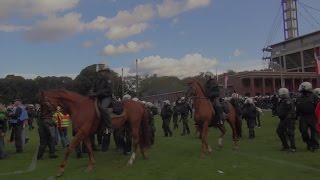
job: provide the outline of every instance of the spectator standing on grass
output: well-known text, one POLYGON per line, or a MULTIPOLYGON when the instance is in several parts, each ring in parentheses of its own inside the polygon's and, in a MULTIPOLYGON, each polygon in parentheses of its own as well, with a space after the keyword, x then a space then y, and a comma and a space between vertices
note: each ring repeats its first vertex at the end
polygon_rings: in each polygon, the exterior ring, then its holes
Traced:
POLYGON ((0 104, 0 160, 5 158, 6 155, 5 150, 4 142, 5 142, 4 140, 7 129, 7 111, 5 107, 1 102, 0 104))

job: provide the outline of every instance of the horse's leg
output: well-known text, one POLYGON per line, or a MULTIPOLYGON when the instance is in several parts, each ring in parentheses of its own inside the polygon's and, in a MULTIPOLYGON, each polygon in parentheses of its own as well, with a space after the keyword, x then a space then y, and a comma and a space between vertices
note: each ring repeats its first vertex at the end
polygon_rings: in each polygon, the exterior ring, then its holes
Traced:
POLYGON ((67 149, 66 149, 63 161, 61 162, 59 170, 57 176, 62 176, 65 170, 65 166, 68 158, 70 154, 80 142, 84 139, 84 135, 79 131, 76 135, 67 149))
POLYGON ((139 145, 141 152, 142 155, 144 159, 148 159, 147 155, 146 154, 146 148, 140 144, 139 145))
POLYGON ((222 148, 223 144, 223 138, 226 132, 226 129, 223 123, 222 125, 221 125, 218 127, 221 133, 220 137, 218 138, 218 142, 219 148, 222 148))
POLYGON ((205 123, 204 128, 204 132, 205 134, 204 135, 206 139, 205 141, 206 143, 206 152, 207 152, 211 153, 212 151, 211 147, 208 143, 208 132, 209 130, 208 125, 209 124, 205 123))
POLYGON ((208 123, 203 123, 202 127, 201 128, 203 129, 201 129, 202 149, 201 155, 200 158, 201 156, 202 160, 207 152, 208 148, 208 123))
POLYGON ((130 158, 128 162, 127 161, 127 165, 132 165, 134 160, 135 160, 137 147, 139 142, 139 127, 137 126, 133 126, 132 124, 132 136, 133 140, 132 145, 132 153, 130 158))
POLYGON ((228 120, 230 126, 232 130, 233 137, 234 143, 234 148, 235 150, 238 149, 238 134, 237 134, 235 122, 236 119, 234 119, 234 121, 231 121, 231 119, 228 120))
POLYGON ((91 143, 89 138, 87 138, 84 142, 87 149, 87 151, 89 158, 89 163, 86 170, 88 172, 92 170, 95 163, 95 160, 93 154, 91 143))

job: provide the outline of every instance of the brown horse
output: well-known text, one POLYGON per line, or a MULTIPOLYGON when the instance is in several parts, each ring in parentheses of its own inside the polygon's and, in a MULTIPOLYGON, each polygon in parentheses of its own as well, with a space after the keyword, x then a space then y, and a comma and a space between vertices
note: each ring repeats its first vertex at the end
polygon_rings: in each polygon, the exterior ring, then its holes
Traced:
MULTIPOLYGON (((208 152, 212 152, 211 148, 208 144, 208 128, 213 118, 215 113, 210 102, 210 101, 205 95, 204 91, 203 86, 200 82, 196 81, 193 81, 188 84, 190 86, 189 87, 186 94, 187 97, 192 97, 194 102, 195 111, 194 115, 195 114, 194 118, 198 127, 202 141, 202 147, 201 158, 204 158, 204 155, 208 152)), ((236 128, 236 115, 234 107, 228 102, 227 101, 229 109, 229 113, 225 119, 228 121, 233 132, 233 139, 235 144, 234 149, 238 149, 238 138, 236 128)), ((219 147, 222 147, 223 142, 223 138, 225 134, 226 130, 224 124, 223 124, 218 127, 221 132, 221 134, 218 140, 219 147)))
MULTIPOLYGON (((87 171, 92 170, 95 161, 91 147, 89 137, 90 135, 95 133, 97 130, 101 121, 98 117, 95 104, 95 99, 77 94, 73 92, 64 90, 50 90, 46 91, 40 92, 40 101, 42 108, 52 109, 51 105, 55 107, 58 105, 62 107, 66 112, 70 114, 71 119, 76 135, 65 152, 64 158, 60 165, 58 176, 60 176, 64 173, 67 160, 70 154, 82 140, 88 149, 89 163, 87 167, 87 171)), ((150 144, 150 135, 149 131, 148 120, 145 114, 145 108, 141 103, 130 100, 123 100, 125 114, 123 117, 112 118, 112 127, 115 129, 120 128, 125 122, 129 122, 131 127, 133 140, 132 147, 132 154, 128 162, 128 165, 132 165, 136 155, 137 145, 139 144, 143 158, 147 158, 145 150, 150 144)))

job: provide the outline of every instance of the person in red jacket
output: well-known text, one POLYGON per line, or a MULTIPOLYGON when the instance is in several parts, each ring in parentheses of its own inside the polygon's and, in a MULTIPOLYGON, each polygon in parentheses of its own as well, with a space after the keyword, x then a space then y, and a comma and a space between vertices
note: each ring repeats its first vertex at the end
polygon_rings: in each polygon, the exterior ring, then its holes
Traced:
MULTIPOLYGON (((317 103, 319 104, 317 104, 315 112, 317 117, 317 120, 316 129, 319 137, 320 135, 320 102, 317 103)), ((314 92, 320 100, 320 88, 316 88, 315 87, 314 92)))

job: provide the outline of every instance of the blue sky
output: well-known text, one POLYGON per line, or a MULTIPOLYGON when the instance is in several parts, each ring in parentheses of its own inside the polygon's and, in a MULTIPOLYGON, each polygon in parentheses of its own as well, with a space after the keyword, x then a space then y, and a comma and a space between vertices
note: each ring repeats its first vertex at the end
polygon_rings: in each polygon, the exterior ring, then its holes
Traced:
MULTIPOLYGON (((139 72, 143 73, 184 77, 197 74, 199 72, 209 70, 214 72, 217 66, 219 73, 231 68, 237 71, 264 68, 267 64, 262 62, 262 50, 267 40, 267 36, 281 4, 281 0, 153 0, 46 0, 41 1, 35 0, 0 0, 0 77, 10 74, 22 75, 27 78, 32 78, 38 75, 44 76, 51 75, 59 76, 64 75, 74 77, 86 66, 103 61, 107 61, 111 68, 119 72, 123 67, 126 74, 135 72, 134 65, 135 59, 139 59, 139 72)), ((300 35, 315 31, 320 29, 320 12, 310 8, 302 9, 301 2, 316 9, 320 9, 320 0, 299 0, 299 21, 300 35)), ((273 43, 284 40, 282 23, 281 23, 273 43)))

